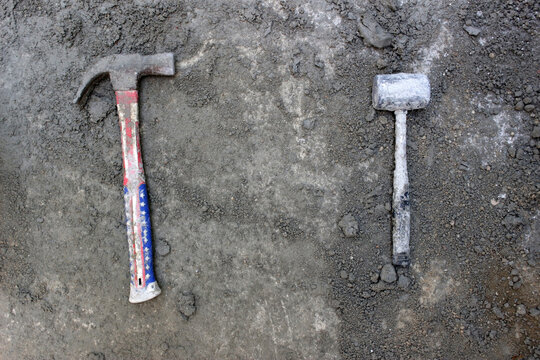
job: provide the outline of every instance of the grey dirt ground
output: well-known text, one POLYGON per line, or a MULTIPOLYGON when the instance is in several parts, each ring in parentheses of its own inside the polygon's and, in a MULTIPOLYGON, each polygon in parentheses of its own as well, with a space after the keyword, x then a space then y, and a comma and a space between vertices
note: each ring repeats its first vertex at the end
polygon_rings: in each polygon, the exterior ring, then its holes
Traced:
POLYGON ((0 329, 0 359, 540 359, 540 154, 540 38, 540 2, 533 0, 460 0, 162 1, 140 0, 131 2, 6 0, 0 3, 0 329), (129 304, 128 255, 123 220, 121 146, 111 82, 101 81, 84 107, 71 104, 84 70, 104 55, 138 52, 144 54, 175 52, 177 76, 169 78, 146 77, 141 83, 141 134, 156 245, 156 274, 164 293, 148 303, 129 304), (371 82, 376 73, 425 72, 431 81, 432 97, 428 108, 408 113, 408 153, 412 206, 412 267, 394 269, 391 265, 391 197, 394 147, 392 114, 371 109, 371 82))

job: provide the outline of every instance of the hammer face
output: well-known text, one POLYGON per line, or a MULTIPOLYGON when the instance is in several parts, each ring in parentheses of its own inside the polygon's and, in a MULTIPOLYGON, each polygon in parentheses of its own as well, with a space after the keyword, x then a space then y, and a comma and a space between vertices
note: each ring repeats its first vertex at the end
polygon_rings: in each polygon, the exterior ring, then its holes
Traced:
POLYGON ((430 98, 430 88, 429 81, 426 75, 422 74, 417 74, 397 73, 399 74, 380 75, 376 75, 374 79, 372 97, 374 108, 380 110, 394 111, 399 110, 410 110, 423 108, 428 105, 430 98))

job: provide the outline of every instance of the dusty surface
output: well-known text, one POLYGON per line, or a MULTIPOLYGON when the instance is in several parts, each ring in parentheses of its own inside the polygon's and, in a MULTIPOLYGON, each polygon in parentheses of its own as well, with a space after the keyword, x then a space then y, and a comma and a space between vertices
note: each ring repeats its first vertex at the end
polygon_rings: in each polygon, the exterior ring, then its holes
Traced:
POLYGON ((131 5, 97 1, 79 3, 8 0, 0 5, 0 232, 0 358, 11 359, 539 359, 540 158, 539 3, 533 0, 382 1, 136 1, 131 5), (164 51, 175 52, 177 75, 172 78, 145 78, 141 83, 141 133, 156 245, 156 274, 164 293, 146 304, 128 304, 128 254, 123 222, 121 147, 111 84, 102 80, 82 108, 71 103, 84 70, 102 56, 130 52, 152 53, 164 51), (393 114, 372 111, 370 98, 373 75, 402 71, 426 72, 432 84, 432 102, 426 110, 411 112, 408 118, 408 154, 412 201, 412 267, 395 271, 387 265, 391 255, 391 196, 393 161, 393 114))

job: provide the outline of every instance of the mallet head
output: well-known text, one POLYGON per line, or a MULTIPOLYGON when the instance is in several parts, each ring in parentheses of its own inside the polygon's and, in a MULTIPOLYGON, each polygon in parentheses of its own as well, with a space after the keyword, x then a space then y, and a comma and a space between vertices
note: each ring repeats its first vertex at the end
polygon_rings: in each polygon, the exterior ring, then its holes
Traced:
POLYGON ((174 75, 175 71, 174 66, 174 56, 171 52, 145 56, 139 54, 121 55, 114 55, 102 58, 86 72, 81 85, 74 100, 74 104, 80 101, 92 86, 96 80, 109 74, 114 91, 127 90, 136 90, 138 81, 140 77, 148 75, 174 75))
POLYGON ((421 109, 427 106, 430 100, 430 86, 429 81, 426 75, 422 74, 396 73, 398 74, 392 74, 376 75, 373 82, 372 100, 374 108, 378 110, 385 110, 389 111, 421 109))

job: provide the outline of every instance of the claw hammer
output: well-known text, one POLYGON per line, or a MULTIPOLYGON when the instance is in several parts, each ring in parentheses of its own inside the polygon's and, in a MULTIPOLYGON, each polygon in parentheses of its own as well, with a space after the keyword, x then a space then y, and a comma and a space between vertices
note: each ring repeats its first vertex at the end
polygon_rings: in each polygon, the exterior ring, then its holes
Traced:
POLYGON ((138 113, 138 96, 137 85, 140 77, 148 75, 174 75, 174 57, 172 53, 164 53, 155 55, 143 56, 138 54, 122 55, 114 55, 102 58, 86 72, 82 83, 73 102, 79 104, 97 80, 108 74, 115 92, 120 125, 124 174, 124 198, 126 225, 130 259, 130 289, 129 302, 134 303, 140 303, 151 299, 159 295, 161 291, 154 274, 153 261, 152 240, 147 190, 144 173, 140 147, 138 113))

